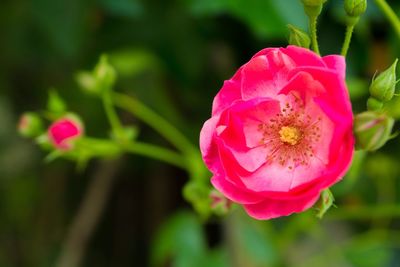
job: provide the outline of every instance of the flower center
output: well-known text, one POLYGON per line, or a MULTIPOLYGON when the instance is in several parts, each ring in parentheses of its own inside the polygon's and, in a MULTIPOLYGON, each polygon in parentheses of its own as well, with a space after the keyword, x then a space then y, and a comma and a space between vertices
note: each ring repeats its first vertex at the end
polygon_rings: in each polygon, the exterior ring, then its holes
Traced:
POLYGON ((271 163, 275 162, 282 166, 286 166, 290 171, 300 166, 307 166, 315 155, 316 147, 320 143, 321 133, 320 123, 323 119, 319 116, 311 115, 306 113, 303 105, 300 99, 295 98, 293 103, 285 103, 282 108, 281 112, 270 118, 266 121, 258 125, 258 130, 262 135, 261 139, 259 143, 267 149, 267 153, 266 157, 267 161, 271 163))
POLYGON ((302 137, 302 133, 301 132, 298 128, 290 126, 282 126, 279 132, 280 138, 280 140, 283 142, 292 145, 292 146, 297 144, 301 138, 302 137))

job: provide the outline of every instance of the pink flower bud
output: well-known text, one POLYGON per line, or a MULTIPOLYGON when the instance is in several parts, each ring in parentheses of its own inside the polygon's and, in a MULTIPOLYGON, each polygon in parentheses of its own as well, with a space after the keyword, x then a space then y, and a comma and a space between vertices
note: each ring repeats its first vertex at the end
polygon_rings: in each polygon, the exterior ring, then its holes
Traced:
POLYGON ((26 112, 21 116, 17 127, 20 134, 25 137, 35 137, 39 136, 42 132, 43 131, 43 127, 42 122, 40 118, 36 113, 32 112, 26 112))
POLYGON ((73 117, 68 116, 60 119, 54 122, 48 129, 48 136, 50 140, 57 149, 66 151, 72 149, 74 141, 78 139, 83 133, 83 129, 82 125, 79 120, 73 117))

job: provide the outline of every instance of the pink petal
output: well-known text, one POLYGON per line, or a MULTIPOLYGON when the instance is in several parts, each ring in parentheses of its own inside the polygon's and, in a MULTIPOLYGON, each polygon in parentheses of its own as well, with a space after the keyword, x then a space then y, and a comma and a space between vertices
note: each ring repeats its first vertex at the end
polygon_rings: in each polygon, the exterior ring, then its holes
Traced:
POLYGON ((319 56, 310 50, 308 49, 290 45, 286 48, 281 48, 280 50, 293 60, 297 66, 312 66, 326 68, 326 66, 324 60, 319 56))
POLYGON ((243 66, 242 73, 242 81, 241 90, 243 99, 246 100, 258 97, 274 97, 279 89, 287 82, 287 76, 290 70, 294 68, 295 66, 294 62, 286 55, 278 49, 273 49, 266 54, 254 58, 245 65, 243 66))
POLYGON ((212 109, 212 115, 214 116, 218 114, 230 106, 237 100, 241 99, 240 84, 241 83, 232 79, 231 80, 225 81, 223 86, 214 99, 212 109))
POLYGON ((236 186, 235 184, 225 179, 224 179, 223 175, 220 175, 216 174, 212 177, 211 182, 214 187, 222 193, 229 199, 235 202, 242 204, 249 204, 256 203, 262 201, 264 197, 263 196, 249 190, 245 189, 246 188, 236 186))
POLYGON ((265 220, 275 218, 282 216, 287 216, 291 214, 297 212, 295 213, 301 212, 311 207, 318 200, 319 196, 319 192, 312 196, 307 196, 306 198, 296 199, 295 201, 291 200, 286 201, 284 200, 267 199, 261 202, 254 204, 245 204, 244 207, 247 213, 253 218, 261 220, 265 220))
POLYGON ((218 149, 215 142, 215 132, 217 124, 219 121, 219 116, 215 116, 206 121, 203 126, 200 133, 200 148, 203 159, 208 168, 212 171, 214 171, 218 169, 219 162, 219 158, 218 149))
POLYGON ((336 71, 344 80, 346 70, 346 66, 345 59, 343 56, 335 55, 329 55, 322 58, 323 60, 327 66, 329 68, 336 71))

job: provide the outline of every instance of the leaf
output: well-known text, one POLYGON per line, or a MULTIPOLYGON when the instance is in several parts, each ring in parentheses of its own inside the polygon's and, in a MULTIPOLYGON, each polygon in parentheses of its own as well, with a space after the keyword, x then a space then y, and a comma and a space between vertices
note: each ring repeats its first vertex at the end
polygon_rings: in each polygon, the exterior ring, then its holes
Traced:
POLYGON ((143 14, 143 7, 139 0, 100 0, 100 3, 106 11, 106 12, 115 16, 122 17, 132 18, 136 18, 143 14))
POLYGON ((248 25, 257 36, 263 38, 284 38, 287 34, 286 24, 290 23, 302 28, 307 28, 307 21, 303 12, 297 12, 302 9, 300 1, 284 0, 277 1, 267 0, 188 0, 189 6, 193 14, 198 15, 215 14, 228 13, 238 18, 248 25))
POLYGON ((144 49, 127 49, 123 50, 119 50, 111 53, 109 57, 111 63, 115 68, 118 74, 123 77, 131 77, 139 74, 144 71, 158 69, 160 63, 157 57, 151 52, 144 49))
POLYGON ((172 266, 177 267, 203 267, 201 264, 201 259, 204 258, 207 250, 206 242, 201 224, 198 218, 192 213, 184 211, 175 214, 164 223, 155 238, 153 244, 151 254, 151 266, 164 266, 170 259, 173 262, 172 266))

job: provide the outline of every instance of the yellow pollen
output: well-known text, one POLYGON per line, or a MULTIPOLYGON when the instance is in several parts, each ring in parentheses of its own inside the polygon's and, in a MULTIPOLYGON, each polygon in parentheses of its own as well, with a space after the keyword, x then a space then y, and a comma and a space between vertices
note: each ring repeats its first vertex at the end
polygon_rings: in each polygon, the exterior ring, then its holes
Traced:
POLYGON ((295 145, 298 143, 302 136, 300 130, 295 127, 287 126, 282 126, 279 132, 281 141, 287 143, 291 145, 295 145))

